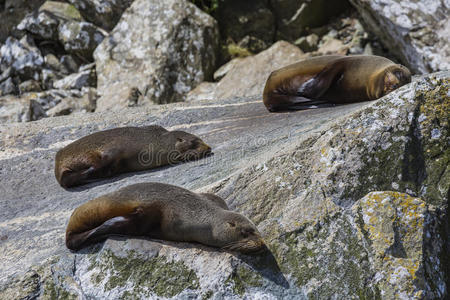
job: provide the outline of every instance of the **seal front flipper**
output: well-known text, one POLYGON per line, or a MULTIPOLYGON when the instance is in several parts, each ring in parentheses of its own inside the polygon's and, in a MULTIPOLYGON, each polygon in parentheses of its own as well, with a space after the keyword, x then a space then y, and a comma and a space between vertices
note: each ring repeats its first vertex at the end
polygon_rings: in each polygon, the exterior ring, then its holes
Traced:
POLYGON ((311 99, 319 99, 330 87, 333 83, 339 80, 342 76, 345 67, 343 63, 339 61, 328 64, 323 70, 318 73, 312 78, 303 83, 297 90, 297 96, 304 97, 311 99))
POLYGON ((143 235, 145 234, 144 230, 149 230, 144 226, 140 226, 140 218, 142 217, 143 211, 141 208, 137 208, 134 212, 125 216, 119 216, 109 219, 99 226, 84 232, 78 233, 67 232, 66 237, 66 244, 67 248, 76 251, 87 245, 102 241, 112 235, 129 235, 133 233, 132 235, 143 235))

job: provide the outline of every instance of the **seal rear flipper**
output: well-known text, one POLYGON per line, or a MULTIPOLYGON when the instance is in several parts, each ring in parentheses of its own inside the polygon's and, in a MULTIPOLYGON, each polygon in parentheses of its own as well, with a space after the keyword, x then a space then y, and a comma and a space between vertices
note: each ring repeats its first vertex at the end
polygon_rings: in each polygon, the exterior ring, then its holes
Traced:
POLYGON ((67 232, 66 237, 66 244, 67 248, 75 251, 81 249, 82 247, 102 241, 112 235, 143 235, 148 228, 138 225, 140 225, 139 219, 142 214, 142 209, 137 207, 136 211, 125 216, 117 216, 106 221, 99 226, 87 231, 75 234, 71 232, 67 232))

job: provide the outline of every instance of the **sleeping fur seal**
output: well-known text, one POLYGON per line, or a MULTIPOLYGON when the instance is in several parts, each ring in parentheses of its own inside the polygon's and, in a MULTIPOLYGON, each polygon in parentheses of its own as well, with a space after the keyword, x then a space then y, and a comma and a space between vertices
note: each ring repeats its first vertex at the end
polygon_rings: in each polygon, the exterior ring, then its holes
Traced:
POLYGON ((362 55, 352 56, 340 56, 332 55, 310 58, 282 68, 271 73, 266 83, 263 95, 263 102, 269 111, 295 110, 331 106, 338 104, 357 102, 377 99, 411 81, 411 73, 407 68, 383 57, 362 55))
POLYGON ((118 128, 97 132, 75 141, 57 152, 55 160, 55 176, 60 185, 66 188, 87 183, 95 179, 107 177, 126 172, 145 170, 179 162, 198 159, 211 154, 211 148, 196 136, 182 131, 169 131, 160 126, 153 125, 144 127, 128 127, 118 128))
POLYGON ((143 236, 158 239, 186 242, 196 242, 206 245, 244 253, 258 252, 265 249, 265 244, 256 226, 246 217, 230 210, 223 199, 213 194, 204 193, 198 194, 176 186, 159 183, 140 183, 131 185, 87 202, 75 209, 70 218, 66 232, 66 246, 72 250, 77 250, 90 244, 101 241, 112 235, 143 236))

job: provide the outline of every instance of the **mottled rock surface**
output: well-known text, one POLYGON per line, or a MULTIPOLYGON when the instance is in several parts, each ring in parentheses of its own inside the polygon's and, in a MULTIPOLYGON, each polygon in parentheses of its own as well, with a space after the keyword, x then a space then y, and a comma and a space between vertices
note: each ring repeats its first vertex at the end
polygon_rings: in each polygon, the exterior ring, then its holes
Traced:
POLYGON ((130 298, 271 298, 288 299, 327 298, 443 298, 448 294, 449 230, 448 226, 449 164, 449 72, 421 78, 377 101, 281 114, 268 113, 258 98, 235 98, 219 101, 201 101, 152 107, 122 109, 120 113, 108 112, 53 118, 25 124, 12 124, 0 127, 0 193, 2 197, 0 204, 0 299, 75 297, 117 299, 130 298), (223 197, 231 208, 250 217, 262 232, 271 251, 263 256, 252 257, 223 252, 199 245, 139 239, 114 238, 76 253, 69 252, 64 246, 64 232, 71 210, 87 200, 130 184, 145 181, 155 181, 176 184, 193 190, 214 192, 223 197), (197 134, 213 147, 214 154, 210 158, 156 170, 129 174, 70 190, 60 188, 53 175, 53 161, 56 151, 74 140, 98 130, 119 126, 159 124, 169 129, 181 129, 197 134))
POLYGON ((243 58, 237 58, 233 61, 229 62, 230 67, 224 66, 220 68, 224 71, 226 71, 226 75, 218 82, 214 90, 214 98, 223 99, 231 97, 248 96, 257 96, 261 97, 264 89, 265 83, 271 72, 275 70, 298 61, 307 57, 299 48, 285 41, 279 41, 266 50, 256 55, 243 58))
POLYGON ((450 17, 450 5, 449 1, 432 0, 427 1, 415 0, 408 1, 394 0, 349 0, 357 9, 364 21, 368 24, 369 28, 377 35, 386 48, 396 55, 413 71, 419 73, 425 73, 442 70, 448 70, 450 67, 450 17))
POLYGON ((212 77, 214 71, 218 44, 218 28, 215 20, 191 3, 183 0, 158 1, 136 0, 124 13, 120 21, 109 35, 95 51, 95 58, 98 78, 97 88, 101 97, 98 102, 98 111, 127 107, 127 98, 133 88, 137 88, 143 95, 143 102, 147 104, 154 103, 168 103, 182 101, 185 94, 199 83, 212 77))
POLYGON ((129 7, 134 0, 105 0, 101 1, 95 0, 67 0, 75 6, 76 6, 86 20, 106 30, 112 30, 119 20, 124 10, 129 7))

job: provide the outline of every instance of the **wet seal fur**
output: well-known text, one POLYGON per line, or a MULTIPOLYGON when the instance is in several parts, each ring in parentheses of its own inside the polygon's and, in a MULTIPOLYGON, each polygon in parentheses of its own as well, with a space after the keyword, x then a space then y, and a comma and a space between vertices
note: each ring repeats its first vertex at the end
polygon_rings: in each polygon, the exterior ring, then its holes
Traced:
POLYGON ((139 171, 190 160, 198 159, 211 154, 211 148, 196 136, 182 131, 169 131, 160 126, 153 125, 144 127, 123 127, 97 132, 75 141, 57 152, 55 159, 55 176, 60 185, 66 188, 87 183, 96 179, 109 177, 122 173, 134 171, 139 171))
POLYGON ((358 102, 378 99, 405 84, 411 82, 411 73, 407 68, 383 57, 366 55, 344 56, 331 55, 310 58, 282 68, 271 73, 266 83, 263 94, 263 101, 266 107, 270 111, 296 110, 332 106, 339 104, 358 102))
POLYGON ((101 241, 112 235, 141 236, 165 240, 185 242, 195 242, 214 247, 245 253, 255 253, 267 249, 256 226, 246 217, 230 210, 223 199, 213 194, 205 193, 197 194, 183 188, 167 184, 149 182, 131 185, 87 202, 75 209, 70 218, 66 231, 66 247, 72 250, 77 250, 90 244, 101 241))

